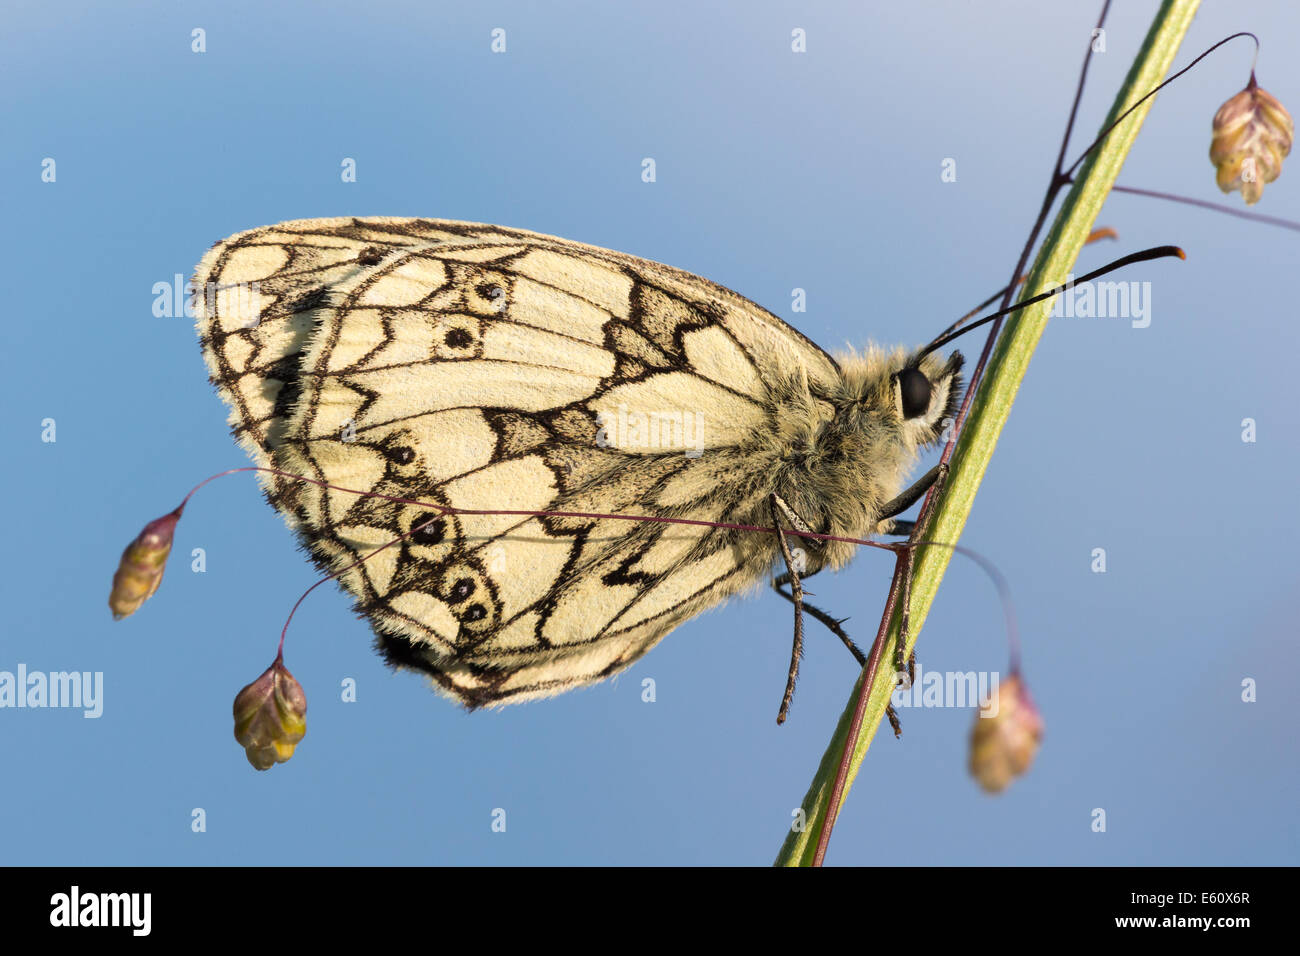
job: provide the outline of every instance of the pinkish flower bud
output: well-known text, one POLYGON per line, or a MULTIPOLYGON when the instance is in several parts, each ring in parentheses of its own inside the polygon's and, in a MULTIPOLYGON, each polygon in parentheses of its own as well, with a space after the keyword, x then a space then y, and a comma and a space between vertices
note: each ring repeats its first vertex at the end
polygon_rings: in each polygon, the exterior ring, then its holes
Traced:
POLYGON ((181 516, 181 508, 174 511, 147 524, 137 537, 124 551, 114 578, 108 604, 116 621, 134 613, 160 586, 166 561, 171 549, 175 527, 181 516))
POLYGON ((235 738, 245 748, 247 759, 256 770, 264 770, 290 759, 296 746, 305 735, 306 698, 302 688, 278 658, 257 680, 241 689, 234 702, 235 738))
POLYGON ((969 770, 986 792, 995 793, 1004 790, 1012 780, 1026 771, 1036 755, 1043 733, 1043 722, 1023 681, 1018 674, 1013 674, 1001 682, 977 714, 971 738, 969 770))
POLYGON ((1289 113, 1276 98, 1258 86, 1253 73, 1248 86, 1221 106, 1213 119, 1210 158, 1217 171, 1216 181, 1223 193, 1239 190, 1248 206, 1260 199, 1265 184, 1272 182, 1280 175, 1283 159, 1289 154, 1294 136, 1294 124, 1289 113))

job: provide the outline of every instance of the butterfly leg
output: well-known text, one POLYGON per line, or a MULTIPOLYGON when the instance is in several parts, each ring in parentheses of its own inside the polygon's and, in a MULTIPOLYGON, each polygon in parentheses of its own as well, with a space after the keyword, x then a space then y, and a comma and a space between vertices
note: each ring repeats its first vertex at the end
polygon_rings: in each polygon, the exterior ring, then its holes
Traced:
MULTIPOLYGON (((861 667, 866 667, 867 657, 843 629, 842 625, 848 618, 836 619, 818 607, 804 602, 801 608, 821 623, 844 643, 861 667)), ((785 585, 791 583, 791 575, 787 573, 773 579, 772 584, 774 591, 789 601, 794 602, 793 594, 782 589, 785 585)), ((894 708, 891 703, 886 709, 886 715, 897 738, 901 735, 901 724, 894 708)), ((908 661, 909 684, 914 675, 915 654, 908 661)))
MULTIPOLYGON (((947 465, 941 462, 927 472, 914 483, 881 507, 876 532, 881 535, 900 535, 911 537, 917 526, 915 521, 894 517, 914 505, 925 493, 945 476, 947 465)), ((895 648, 893 664, 897 678, 897 686, 903 686, 902 675, 905 666, 908 675, 907 686, 912 686, 915 670, 915 653, 910 654, 904 663, 902 649, 906 646, 909 626, 910 592, 912 568, 912 551, 900 552, 900 558, 905 564, 902 580, 903 592, 903 608, 899 639, 895 648)), ((887 706, 886 714, 896 738, 901 736, 901 723, 892 704, 887 706)))
MULTIPOLYGON (((900 553, 899 558, 904 564, 902 572, 902 614, 898 639, 894 649, 893 662, 896 679, 895 686, 909 689, 913 686, 915 671, 915 651, 913 650, 904 663, 903 650, 906 646, 909 632, 909 619, 912 575, 913 567, 913 551, 907 550, 900 553), (906 685, 903 680, 904 668, 907 674, 906 685)), ((901 737, 901 724, 891 705, 887 708, 887 715, 896 738, 901 737)))
MULTIPOLYGON (((866 665, 866 656, 841 627, 848 618, 836 619, 820 608, 806 602, 802 602, 802 609, 821 623, 843 642, 860 666, 866 665)), ((784 598, 793 603, 794 599, 790 592, 783 590, 784 586, 791 583, 791 575, 787 572, 772 580, 773 589, 784 598)), ((812 575, 804 575, 804 579, 812 575)))
POLYGON ((883 534, 897 533, 882 527, 905 523, 914 527, 914 522, 889 522, 884 519, 891 519, 911 507, 946 473, 947 465, 940 463, 928 471, 919 479, 894 498, 882 505, 879 515, 878 533, 883 534))
POLYGON ((791 588, 790 599, 794 605, 794 634, 791 660, 787 683, 777 720, 778 725, 784 723, 791 703, 796 683, 803 646, 803 593, 801 575, 804 565, 802 549, 798 549, 798 559, 793 553, 786 538, 786 533, 782 527, 782 516, 796 530, 806 532, 812 531, 779 495, 773 493, 770 497, 771 511, 779 545, 787 570, 786 577, 791 588))
POLYGON ((904 519, 884 519, 878 523, 877 533, 881 535, 897 535, 910 537, 916 526, 916 521, 904 519))
MULTIPOLYGON (((933 486, 946 476, 947 465, 941 462, 893 499, 882 506, 877 531, 881 534, 906 534, 910 537, 916 529, 916 522, 893 517, 913 505, 933 486)), ((909 620, 913 558, 913 550, 900 551, 900 560, 904 562, 902 578, 902 617, 898 641, 895 647, 893 660, 895 673, 901 675, 906 668, 909 688, 915 673, 915 653, 910 654, 905 662, 903 657, 909 633, 909 620)), ((897 737, 902 732, 895 715, 891 717, 891 724, 897 737)))

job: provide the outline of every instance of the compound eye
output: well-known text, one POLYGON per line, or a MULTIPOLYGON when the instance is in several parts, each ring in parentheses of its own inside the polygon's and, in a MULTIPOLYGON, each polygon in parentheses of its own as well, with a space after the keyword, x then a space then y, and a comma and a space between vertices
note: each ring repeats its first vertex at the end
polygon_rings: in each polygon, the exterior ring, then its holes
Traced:
POLYGON ((900 395, 902 416, 906 419, 912 419, 921 416, 928 410, 931 396, 931 384, 925 375, 916 368, 905 368, 897 374, 900 395))

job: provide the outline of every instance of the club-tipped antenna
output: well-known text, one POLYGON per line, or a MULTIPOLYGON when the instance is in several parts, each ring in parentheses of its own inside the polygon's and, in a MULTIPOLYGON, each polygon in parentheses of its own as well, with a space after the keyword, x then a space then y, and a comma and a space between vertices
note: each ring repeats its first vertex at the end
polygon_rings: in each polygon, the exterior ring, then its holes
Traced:
POLYGON ((1186 258, 1184 251, 1177 246, 1165 245, 1136 252, 1117 259, 1106 265, 1077 279, 1072 280, 988 315, 957 330, 942 334, 923 349, 919 356, 927 355, 951 341, 998 318, 1059 294, 1075 285, 1091 281, 1111 272, 1132 264, 1168 257, 1186 258))

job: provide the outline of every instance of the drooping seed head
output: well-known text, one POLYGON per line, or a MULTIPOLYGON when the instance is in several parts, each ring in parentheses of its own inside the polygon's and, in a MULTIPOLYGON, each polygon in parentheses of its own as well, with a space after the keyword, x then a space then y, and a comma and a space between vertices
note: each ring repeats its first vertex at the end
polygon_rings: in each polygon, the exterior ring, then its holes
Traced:
POLYGON ((969 766, 970 772, 985 791, 995 793, 1004 790, 1012 780, 1026 772, 1038 750, 1043 734, 1043 721, 1021 677, 1013 674, 1000 683, 977 713, 970 743, 969 766))
POLYGON ((296 746, 305 735, 306 698, 302 687, 278 659, 256 680, 243 688, 234 700, 235 739, 245 748, 248 761, 256 770, 264 770, 290 759, 296 746))
POLYGON ((1216 167, 1216 180, 1223 193, 1239 190, 1246 203, 1251 206, 1260 199, 1265 184, 1272 182, 1280 175, 1283 159, 1289 154, 1294 136, 1294 123, 1289 113, 1276 98, 1257 85, 1253 74, 1247 87, 1224 103, 1216 113, 1212 125, 1211 163, 1216 167))
POLYGON ((115 574, 108 604, 116 621, 132 614, 157 591, 162 579, 166 561, 172 547, 174 532, 181 515, 181 508, 150 522, 124 551, 115 574))

